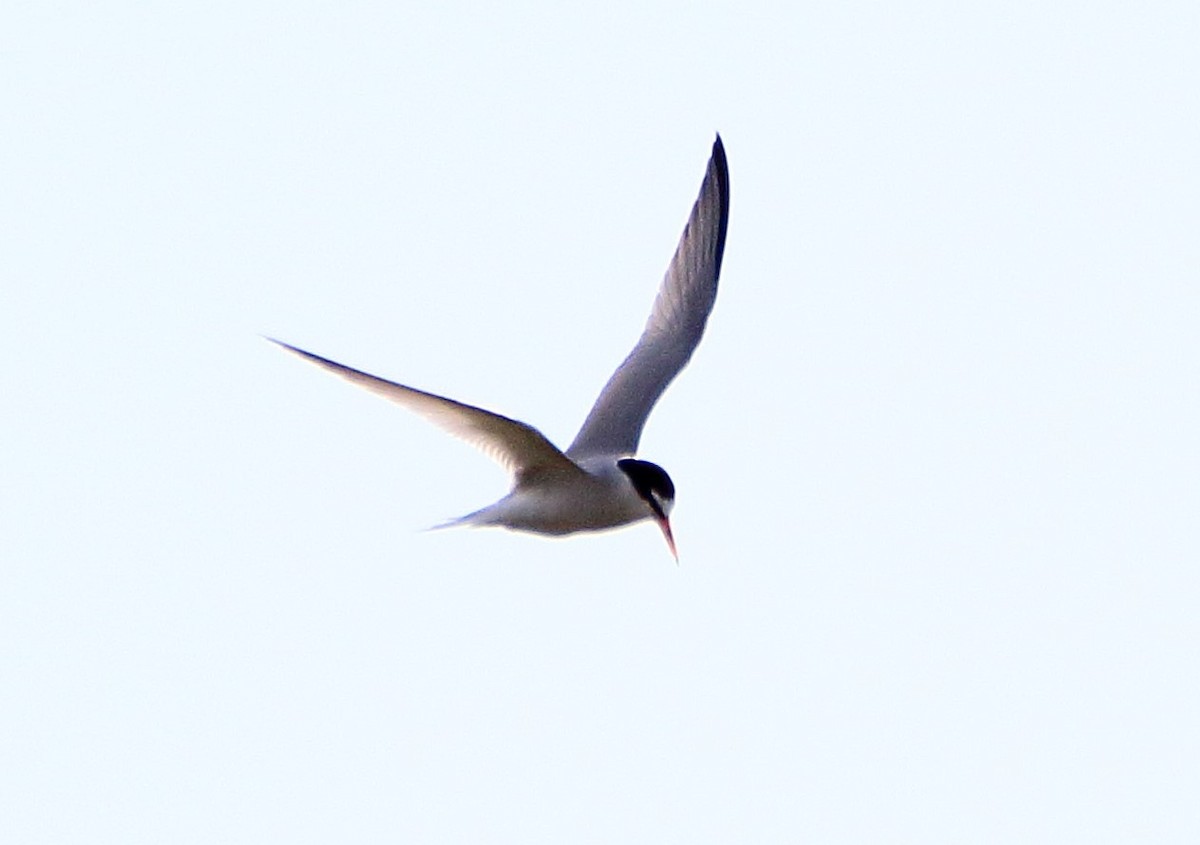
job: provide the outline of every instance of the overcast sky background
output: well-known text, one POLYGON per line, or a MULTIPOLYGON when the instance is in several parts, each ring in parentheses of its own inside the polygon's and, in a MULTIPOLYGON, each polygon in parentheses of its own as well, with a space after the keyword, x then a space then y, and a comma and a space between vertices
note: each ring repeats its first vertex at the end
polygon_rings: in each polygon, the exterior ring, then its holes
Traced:
POLYGON ((238 3, 8 3, 0 16, 0 553, 0 841, 18 843, 630 842, 1194 843, 1200 840, 1200 529, 1200 293, 1200 13, 1194 3, 324 3, 238 3), (499 497, 507 479, 489 460, 410 414, 271 348, 266 333, 363 369, 527 420, 564 446, 639 331, 698 189, 715 130, 728 147, 733 206, 720 294, 705 342, 649 421, 641 451, 675 478, 678 568, 653 524, 560 541, 483 530, 423 531, 499 497))

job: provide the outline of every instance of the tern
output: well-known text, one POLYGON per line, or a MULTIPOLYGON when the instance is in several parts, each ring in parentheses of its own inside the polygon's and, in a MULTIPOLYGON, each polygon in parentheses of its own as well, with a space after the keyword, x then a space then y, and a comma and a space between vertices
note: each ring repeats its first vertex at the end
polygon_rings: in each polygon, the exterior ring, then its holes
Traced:
POLYGON ((657 464, 635 458, 644 423, 660 396, 689 361, 702 336, 716 296, 726 236, 729 208, 729 178, 723 142, 716 136, 703 182, 640 339, 606 384, 571 445, 563 452, 529 424, 479 408, 371 375, 272 338, 266 339, 345 379, 405 407, 484 451, 510 472, 512 490, 495 503, 445 524, 503 527, 507 529, 556 536, 610 529, 650 519, 657 523, 675 560, 679 561, 669 519, 675 500, 675 487, 669 475, 657 464))

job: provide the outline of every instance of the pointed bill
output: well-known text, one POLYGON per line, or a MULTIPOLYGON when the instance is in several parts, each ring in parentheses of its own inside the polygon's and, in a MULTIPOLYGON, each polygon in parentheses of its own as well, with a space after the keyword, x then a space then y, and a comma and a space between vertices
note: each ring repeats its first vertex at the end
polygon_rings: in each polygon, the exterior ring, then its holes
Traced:
POLYGON ((677 564, 679 563, 679 558, 668 517, 664 516, 660 518, 656 516, 656 521, 661 529, 670 551, 677 564))

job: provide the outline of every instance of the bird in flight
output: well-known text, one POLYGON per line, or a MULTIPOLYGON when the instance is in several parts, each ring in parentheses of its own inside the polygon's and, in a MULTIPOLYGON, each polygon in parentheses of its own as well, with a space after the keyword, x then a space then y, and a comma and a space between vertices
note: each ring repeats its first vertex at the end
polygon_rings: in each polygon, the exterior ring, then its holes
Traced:
POLYGON ((510 472, 513 489, 498 501, 446 525, 492 526, 547 535, 606 530, 653 518, 661 530, 673 557, 678 558, 669 518, 675 499, 675 486, 661 466, 635 458, 643 426, 659 397, 688 362, 700 340, 715 300, 726 236, 729 206, 729 178, 723 142, 716 136, 703 182, 640 339, 606 384, 571 445, 563 452, 532 426, 483 409, 376 377, 269 337, 273 343, 349 381, 412 410, 450 433, 480 448, 510 472))

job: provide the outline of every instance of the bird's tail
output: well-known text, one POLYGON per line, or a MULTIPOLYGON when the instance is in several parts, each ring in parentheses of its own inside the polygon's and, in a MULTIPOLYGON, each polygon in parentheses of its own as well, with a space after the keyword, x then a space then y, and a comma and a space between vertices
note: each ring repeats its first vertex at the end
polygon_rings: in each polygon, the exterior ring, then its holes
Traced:
POLYGON ((489 512, 493 506, 489 506, 450 520, 428 527, 426 531, 434 531, 458 527, 479 527, 497 524, 495 518, 489 512))

